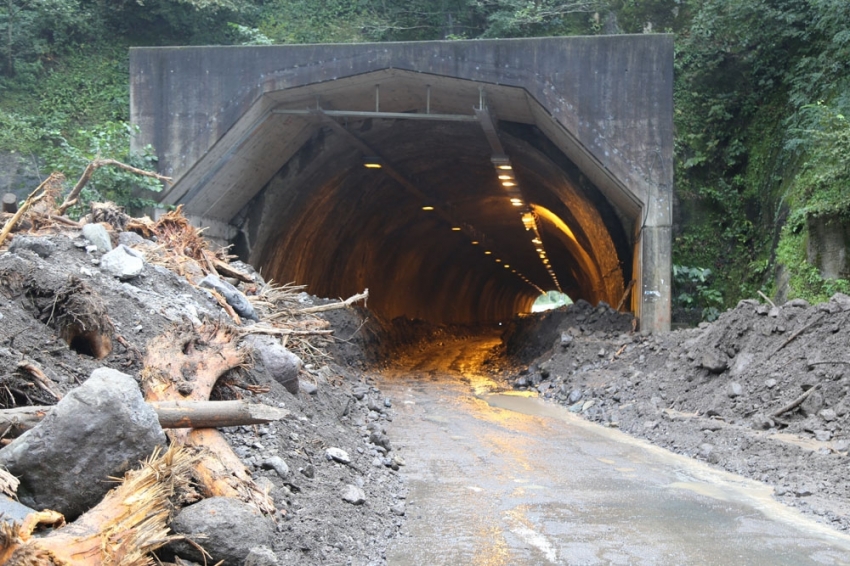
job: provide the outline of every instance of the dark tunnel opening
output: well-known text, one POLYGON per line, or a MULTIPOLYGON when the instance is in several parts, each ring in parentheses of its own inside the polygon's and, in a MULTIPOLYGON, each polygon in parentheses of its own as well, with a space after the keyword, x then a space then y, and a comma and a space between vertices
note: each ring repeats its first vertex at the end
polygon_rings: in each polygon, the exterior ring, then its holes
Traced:
POLYGON ((559 289, 575 300, 616 305, 632 275, 632 245, 627 235, 628 223, 570 159, 534 125, 504 121, 498 122, 499 135, 513 166, 512 174, 521 192, 508 193, 500 183, 492 159, 492 149, 478 122, 424 121, 365 118, 340 120, 341 127, 379 153, 384 166, 379 169, 364 168, 364 152, 335 127, 321 126, 231 222, 240 227, 234 250, 241 258, 261 268, 266 279, 306 285, 311 294, 329 297, 348 296, 369 288, 369 308, 385 320, 403 317, 437 323, 474 324, 507 320, 519 313, 526 313, 544 290, 559 289), (534 216, 536 232, 529 229, 523 215, 534 216), (520 193, 521 207, 510 199, 520 193), (405 183, 387 171, 389 166, 405 183))

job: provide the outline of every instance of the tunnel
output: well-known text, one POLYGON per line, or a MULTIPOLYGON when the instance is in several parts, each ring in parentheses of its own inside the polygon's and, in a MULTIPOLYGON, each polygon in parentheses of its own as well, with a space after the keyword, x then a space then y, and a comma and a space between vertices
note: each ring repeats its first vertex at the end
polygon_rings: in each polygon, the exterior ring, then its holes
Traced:
POLYGON ((369 309, 385 320, 404 317, 442 324, 492 323, 530 312, 535 298, 552 289, 595 305, 601 302, 637 313, 643 328, 664 331, 669 325, 669 193, 672 186, 672 44, 668 36, 601 38, 246 48, 144 48, 131 51, 131 116, 140 129, 136 147, 151 144, 159 157, 160 171, 175 181, 154 197, 164 205, 182 205, 187 215, 213 239, 259 270, 266 280, 305 285, 312 295, 342 298, 369 289, 369 309))

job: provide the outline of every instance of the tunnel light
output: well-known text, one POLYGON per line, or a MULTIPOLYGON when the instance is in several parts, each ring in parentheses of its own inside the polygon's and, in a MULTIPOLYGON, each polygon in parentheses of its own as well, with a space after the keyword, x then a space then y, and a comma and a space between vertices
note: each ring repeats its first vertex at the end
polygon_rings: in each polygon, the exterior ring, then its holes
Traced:
POLYGON ((433 211, 435 208, 433 206, 427 205, 425 206, 423 206, 422 209, 424 211, 433 211))
POLYGON ((378 157, 370 156, 363 158, 363 164, 365 168, 372 169, 378 169, 382 168, 382 159, 378 157))
POLYGON ((479 245, 479 242, 477 241, 472 241, 471 244, 474 245, 479 245))
POLYGON ((512 170, 512 166, 509 164, 502 164, 497 166, 497 169, 501 170, 506 171, 512 170))
POLYGON ((516 183, 512 181, 502 181, 502 185, 505 187, 512 187, 516 186, 516 183))
POLYGON ((498 176, 499 179, 504 181, 507 180, 513 180, 514 178, 513 174, 507 173, 500 173, 498 176))
POLYGON ((514 206, 520 207, 518 206, 523 206, 523 203, 520 201, 516 202, 514 202, 510 203, 514 206))
POLYGON ((508 264, 504 264, 504 268, 509 269, 510 267, 510 265, 508 264))
POLYGON ((491 255, 492 253, 492 252, 488 250, 483 253, 486 255, 491 255))
POLYGON ((534 237, 536 238, 532 239, 532 243, 539 245, 543 244, 542 243, 542 241, 538 238, 534 237))
POLYGON ((461 231, 461 228, 456 226, 451 228, 452 231, 461 231))
POLYGON ((501 263, 502 260, 498 258, 497 258, 495 260, 497 263, 501 263))
POLYGON ((536 250, 538 253, 542 253, 543 251, 543 249, 541 248, 536 248, 536 250))

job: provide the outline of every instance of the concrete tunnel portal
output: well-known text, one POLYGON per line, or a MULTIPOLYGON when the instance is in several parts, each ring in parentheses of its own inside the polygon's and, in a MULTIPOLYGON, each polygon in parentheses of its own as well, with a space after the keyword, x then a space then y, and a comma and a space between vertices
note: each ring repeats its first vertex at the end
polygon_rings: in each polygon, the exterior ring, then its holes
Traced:
POLYGON ((441 323, 494 322, 525 312, 544 290, 560 289, 572 298, 617 305, 634 282, 626 307, 637 313, 643 329, 669 329, 670 195, 672 188, 672 38, 661 35, 417 43, 205 48, 138 48, 131 51, 131 117, 140 128, 135 145, 153 144, 161 170, 175 181, 156 197, 163 204, 184 205, 185 214, 270 279, 307 285, 310 293, 334 298, 370 289, 369 308, 386 320, 401 316, 441 323))

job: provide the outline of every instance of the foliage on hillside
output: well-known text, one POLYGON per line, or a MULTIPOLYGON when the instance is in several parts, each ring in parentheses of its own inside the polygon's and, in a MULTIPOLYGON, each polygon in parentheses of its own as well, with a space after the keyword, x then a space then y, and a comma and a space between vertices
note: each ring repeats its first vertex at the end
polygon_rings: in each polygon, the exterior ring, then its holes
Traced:
MULTIPOLYGON (((850 127, 846 118, 850 113, 850 3, 845 0, 478 0, 126 0, 4 0, 0 14, 0 149, 38 156, 44 166, 63 168, 71 179, 81 159, 95 154, 150 164, 153 156, 129 156, 127 48, 132 45, 301 43, 515 37, 579 34, 671 32, 676 34, 676 166, 678 223, 674 248, 679 297, 711 296, 700 308, 709 312, 761 290, 815 299, 832 289, 846 287, 847 281, 824 281, 805 255, 809 217, 829 214, 850 223, 850 127), (711 273, 695 295, 691 273, 711 273), (776 290, 773 279, 780 268, 788 286, 776 290)), ((125 199, 131 194, 121 179, 100 178, 92 187, 110 198, 125 199)))

